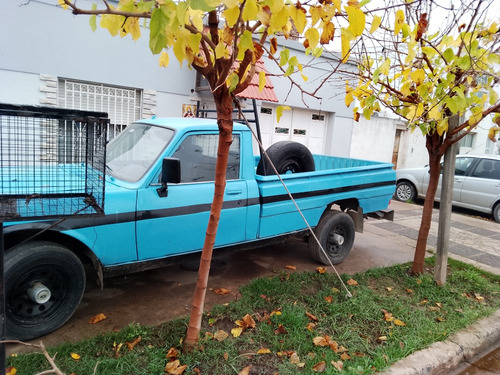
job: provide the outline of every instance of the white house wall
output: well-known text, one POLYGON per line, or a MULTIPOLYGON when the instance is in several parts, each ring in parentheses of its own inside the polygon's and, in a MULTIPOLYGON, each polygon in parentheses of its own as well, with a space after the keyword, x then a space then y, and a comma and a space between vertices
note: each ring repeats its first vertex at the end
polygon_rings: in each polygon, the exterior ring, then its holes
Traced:
MULTIPOLYGON (((181 69, 175 57, 171 56, 169 68, 160 68, 158 62, 159 55, 153 56, 149 48, 149 38, 145 36, 134 42, 130 37, 111 37, 107 30, 98 27, 95 32, 90 31, 89 16, 73 16, 69 10, 64 10, 56 5, 57 0, 10 0, 3 3, 0 18, 0 101, 21 104, 42 104, 35 98, 41 82, 36 82, 38 75, 42 74, 71 79, 142 89, 153 89, 157 95, 157 114, 165 116, 181 116, 183 103, 189 103, 189 95, 194 86, 194 71, 185 68, 181 69)), ((39 99, 45 94, 38 92, 39 99)))

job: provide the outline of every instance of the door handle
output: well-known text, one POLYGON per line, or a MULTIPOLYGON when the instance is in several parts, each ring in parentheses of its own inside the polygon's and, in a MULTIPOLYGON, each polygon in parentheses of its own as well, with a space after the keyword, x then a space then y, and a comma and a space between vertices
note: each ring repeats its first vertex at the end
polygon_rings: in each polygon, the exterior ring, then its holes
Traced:
POLYGON ((229 190, 225 192, 227 193, 225 194, 230 195, 235 195, 242 194, 242 190, 229 190))

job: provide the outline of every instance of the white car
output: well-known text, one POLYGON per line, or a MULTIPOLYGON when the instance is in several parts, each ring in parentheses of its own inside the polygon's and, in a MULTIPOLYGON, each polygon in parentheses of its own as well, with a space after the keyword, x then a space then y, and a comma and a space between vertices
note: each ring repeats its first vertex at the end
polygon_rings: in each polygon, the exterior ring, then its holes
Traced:
MULTIPOLYGON (((500 156, 494 155, 472 156, 474 155, 457 155, 454 182, 453 201, 453 205, 485 213, 492 214, 496 222, 500 223, 500 156)), ((428 189, 429 177, 429 166, 422 168, 406 168, 396 170, 397 188, 396 186, 395 198, 400 201, 411 201, 417 197, 424 198, 428 189)), ((436 195, 436 200, 439 201, 441 190, 441 177, 436 195)))

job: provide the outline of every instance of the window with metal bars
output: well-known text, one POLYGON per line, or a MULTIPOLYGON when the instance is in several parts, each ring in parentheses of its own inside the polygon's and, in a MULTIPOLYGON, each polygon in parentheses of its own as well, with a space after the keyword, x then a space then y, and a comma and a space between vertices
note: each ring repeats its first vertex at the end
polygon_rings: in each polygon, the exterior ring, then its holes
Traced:
POLYGON ((123 130, 128 125, 134 121, 142 117, 142 90, 116 86, 112 86, 96 83, 78 81, 66 79, 59 79, 58 86, 58 107, 91 111, 108 112, 110 123, 108 130, 107 138, 111 139, 123 130))

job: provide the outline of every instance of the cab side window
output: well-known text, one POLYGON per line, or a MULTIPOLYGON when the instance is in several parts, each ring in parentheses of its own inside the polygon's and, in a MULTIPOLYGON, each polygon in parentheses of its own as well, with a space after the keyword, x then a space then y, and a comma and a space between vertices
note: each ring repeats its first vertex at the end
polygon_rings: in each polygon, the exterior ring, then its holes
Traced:
MULTIPOLYGON (((179 147, 174 153, 172 157, 180 159, 181 165, 181 182, 185 183, 194 182, 206 182, 215 180, 215 172, 217 156, 218 138, 218 134, 198 134, 188 136, 184 139, 179 147)), ((239 179, 240 161, 240 141, 239 136, 235 135, 229 152, 228 163, 226 174, 226 180, 239 179)))

